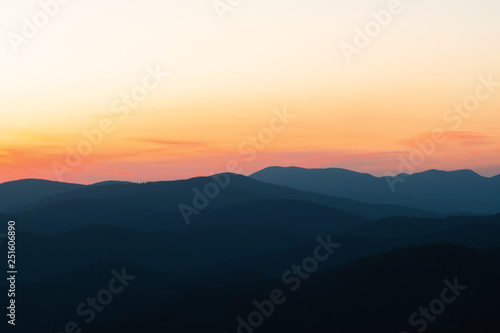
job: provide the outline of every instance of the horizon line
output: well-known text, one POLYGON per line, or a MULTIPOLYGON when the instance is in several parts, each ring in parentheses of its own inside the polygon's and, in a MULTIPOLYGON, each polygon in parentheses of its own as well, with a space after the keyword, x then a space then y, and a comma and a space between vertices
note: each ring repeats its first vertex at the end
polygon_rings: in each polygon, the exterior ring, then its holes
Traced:
POLYGON ((2 185, 9 183, 34 180, 65 184, 88 186, 111 182, 121 183, 131 183, 135 184, 180 181, 185 181, 200 178, 207 178, 222 174, 232 174, 245 177, 249 177, 262 171, 273 168, 289 169, 291 168, 307 170, 341 170, 363 175, 369 175, 375 178, 381 179, 382 178, 390 177, 394 178, 403 175, 414 175, 426 173, 431 171, 448 173, 464 171, 469 171, 483 178, 492 179, 500 176, 500 174, 492 176, 485 176, 472 169, 441 170, 439 169, 428 169, 423 171, 411 173, 400 173, 393 176, 377 176, 371 173, 355 171, 350 169, 334 167, 315 168, 311 168, 295 166, 275 166, 277 165, 267 167, 248 175, 232 172, 222 172, 201 176, 195 176, 187 178, 181 178, 150 181, 111 180, 105 180, 87 184, 61 181, 39 178, 24 178, 7 181, 0 183, 2 185))

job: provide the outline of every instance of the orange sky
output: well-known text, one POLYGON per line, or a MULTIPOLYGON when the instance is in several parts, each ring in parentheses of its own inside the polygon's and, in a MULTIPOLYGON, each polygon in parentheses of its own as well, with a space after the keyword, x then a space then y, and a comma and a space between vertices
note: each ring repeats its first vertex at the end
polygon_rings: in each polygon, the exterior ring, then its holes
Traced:
MULTIPOLYGON (((90 0, 63 5, 50 22, 16 52, 7 37, 0 43, 0 182, 23 178, 39 178, 85 183, 114 179, 141 181, 184 178, 226 171, 229 162, 238 164, 240 173, 249 174, 271 165, 314 167, 340 167, 380 175, 397 172, 401 162, 422 153, 418 142, 429 142, 435 129, 443 129, 446 139, 432 144, 432 151, 414 166, 416 171, 434 168, 448 170, 468 168, 488 176, 500 174, 500 75, 500 25, 495 14, 500 10, 498 1, 402 1, 402 13, 393 16, 390 23, 348 62, 340 48, 342 42, 354 44, 356 29, 373 20, 372 12, 386 10, 388 1, 347 1, 256 0, 244 2, 221 19, 209 1, 160 2, 151 0, 105 1, 90 0), (90 149, 89 153, 68 164, 68 151, 90 149), (453 111, 454 104, 475 103, 469 111, 453 111), (277 110, 292 113, 289 120, 274 120, 277 110), (122 99, 133 92, 141 99, 128 104, 122 99), (93 143, 85 136, 84 131, 94 132, 93 143), (251 142, 260 134, 264 141, 251 142), (155 70, 169 75, 151 75, 155 70)), ((1 35, 22 34, 23 17, 30 18, 41 9, 36 1, 8 1, 0 3, 1 35)))

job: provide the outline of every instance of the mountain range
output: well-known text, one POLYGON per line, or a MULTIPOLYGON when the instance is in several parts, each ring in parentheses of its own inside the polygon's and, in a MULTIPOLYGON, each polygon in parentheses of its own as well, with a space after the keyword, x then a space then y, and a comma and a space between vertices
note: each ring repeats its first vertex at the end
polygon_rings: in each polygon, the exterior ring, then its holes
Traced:
MULTIPOLYGON (((320 239, 333 241, 338 247, 331 256, 304 276, 299 290, 286 294, 287 301, 275 311, 257 331, 323 332, 410 332, 408 316, 440 295, 444 279, 459 278, 470 289, 427 330, 436 333, 495 332, 498 326, 500 261, 500 215, 496 198, 498 177, 486 178, 469 171, 445 172, 432 171, 408 176, 391 192, 386 179, 339 169, 315 170, 273 167, 249 176, 225 174, 174 181, 139 183, 110 181, 89 185, 70 184, 31 179, 0 184, 0 221, 16 220, 16 249, 19 259, 18 289, 17 294, 19 323, 15 332, 64 332, 66 323, 74 320, 84 332, 227 332, 250 333, 250 329, 241 328, 239 318, 246 318, 255 310, 254 301, 264 301, 274 289, 284 289, 283 275, 314 259, 320 239), (87 325, 76 313, 75 307, 107 286, 112 272, 122 268, 137 278, 87 325), (194 212, 187 223, 180 207, 190 207, 194 212)), ((7 287, 5 279, 0 286, 7 287)))
POLYGON ((462 170, 449 172, 434 170, 412 174, 401 174, 394 177, 376 177, 371 175, 338 168, 320 169, 307 169, 295 167, 270 167, 249 176, 254 179, 295 189, 355 200, 368 203, 399 205, 448 214, 494 214, 500 212, 500 175, 490 178, 481 176, 470 170, 462 170))

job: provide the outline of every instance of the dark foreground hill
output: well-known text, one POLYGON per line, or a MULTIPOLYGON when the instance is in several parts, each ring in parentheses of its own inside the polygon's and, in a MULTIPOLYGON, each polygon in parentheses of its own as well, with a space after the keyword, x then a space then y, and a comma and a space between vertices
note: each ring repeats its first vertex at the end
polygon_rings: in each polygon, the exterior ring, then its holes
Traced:
MULTIPOLYGON (((343 244, 344 251, 337 256, 336 265, 345 264, 360 258, 390 250, 426 244, 441 243, 464 245, 478 249, 500 247, 500 215, 488 217, 450 217, 443 219, 417 219, 399 218, 385 219, 373 222, 363 222, 349 216, 336 215, 337 211, 313 205, 311 210, 301 210, 310 206, 293 202, 263 203, 257 202, 248 212, 238 205, 207 213, 207 223, 192 224, 188 229, 141 231, 113 226, 94 226, 70 231, 53 237, 24 233, 17 233, 18 254, 23 263, 23 274, 18 278, 24 282, 31 282, 60 273, 66 272, 104 261, 126 261, 164 272, 175 273, 186 271, 197 271, 199 275, 220 275, 237 270, 252 270, 268 276, 275 276, 288 265, 299 259, 305 253, 312 252, 316 246, 317 238, 332 235, 335 242, 343 244), (247 213, 238 218, 237 212, 247 213), (295 211, 289 204, 295 205, 295 211)), ((322 269, 337 267, 325 264, 322 269)))
MULTIPOLYGON (((265 277, 249 272, 241 272, 233 275, 233 284, 224 278, 193 282, 189 288, 178 277, 150 270, 133 264, 120 262, 106 263, 54 277, 33 285, 23 285, 18 296, 19 308, 19 322, 15 332, 63 332, 63 328, 71 321, 86 332, 98 333, 117 332, 268 332, 318 333, 329 332, 415 332, 425 326, 427 332, 465 333, 475 332, 498 333, 500 302, 500 250, 478 250, 452 245, 433 245, 389 252, 362 259, 343 267, 291 281, 281 279, 265 281, 265 277), (84 321, 91 316, 79 316, 74 310, 89 297, 93 297, 108 286, 113 270, 121 272, 122 268, 135 279, 127 282, 127 286, 99 311, 94 311, 95 317, 89 324, 84 321), (428 320, 420 314, 415 315, 411 324, 408 319, 423 308, 434 308, 428 320), (271 307, 267 301, 273 292, 279 303, 271 307), (247 326, 249 321, 258 324, 258 329, 247 326), (240 316, 246 324, 238 330, 240 316), (256 310, 267 315, 257 315, 256 310)), ((339 247, 328 260, 334 261, 343 248, 339 247)), ((304 253, 304 258, 312 254, 304 253)))

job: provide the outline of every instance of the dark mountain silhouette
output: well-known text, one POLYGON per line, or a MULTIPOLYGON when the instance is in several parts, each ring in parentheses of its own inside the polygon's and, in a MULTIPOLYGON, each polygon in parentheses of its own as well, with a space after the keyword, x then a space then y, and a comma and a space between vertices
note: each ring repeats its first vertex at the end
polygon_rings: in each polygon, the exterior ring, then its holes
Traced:
MULTIPOLYGON (((203 192, 208 183, 215 184, 213 177, 201 177, 187 180, 138 184, 132 183, 122 183, 97 186, 83 186, 76 190, 49 196, 30 206, 8 211, 13 214, 21 213, 38 209, 44 209, 51 204, 74 205, 79 199, 86 208, 92 209, 91 199, 97 205, 109 205, 118 209, 144 209, 160 211, 167 210, 178 210, 178 205, 183 204, 193 206, 193 200, 196 196, 194 190, 196 189, 203 192)), ((273 200, 281 199, 307 201, 341 210, 365 218, 373 220, 384 217, 393 216, 416 216, 421 217, 438 216, 440 214, 398 205, 380 205, 363 203, 353 200, 296 190, 259 181, 244 176, 233 174, 214 175, 218 179, 229 179, 229 185, 221 189, 216 197, 209 200, 208 208, 217 208, 254 201, 273 200)))
POLYGON ((87 186, 92 187, 106 185, 126 184, 133 184, 132 182, 122 181, 102 181, 104 182, 100 182, 89 185, 87 186))
POLYGON ((448 231, 462 225, 470 225, 479 226, 489 224, 495 224, 500 225, 500 214, 485 217, 473 216, 452 216, 444 218, 427 218, 427 219, 403 217, 394 217, 381 219, 372 223, 367 223, 360 226, 356 226, 350 230, 351 234, 363 237, 367 237, 380 239, 387 238, 410 238, 425 237, 431 234, 448 231))
MULTIPOLYGON (((268 276, 278 274, 288 266, 299 260, 304 253, 312 253, 317 244, 316 238, 334 234, 335 242, 343 244, 343 251, 337 256, 336 265, 348 263, 359 258, 394 249, 434 243, 444 243, 466 245, 475 248, 500 247, 500 215, 489 217, 449 217, 445 219, 415 219, 401 218, 387 219, 363 224, 358 223, 346 228, 345 221, 338 223, 334 220, 324 224, 315 224, 299 216, 291 225, 286 217, 293 216, 294 212, 274 222, 275 217, 281 215, 285 206, 268 211, 270 215, 256 214, 242 220, 232 219, 231 214, 238 210, 238 206, 206 213, 214 218, 220 213, 221 219, 210 220, 206 225, 200 224, 181 230, 158 230, 147 232, 108 226, 96 226, 75 230, 53 237, 19 233, 19 254, 23 259, 24 267, 23 281, 35 281, 40 278, 71 270, 102 261, 127 261, 171 273, 187 270, 200 270, 199 274, 223 274, 236 270, 252 270, 268 276), (59 265, 46 265, 45 257, 55 261, 59 265), (308 228, 317 232, 299 232, 308 228)), ((337 267, 326 264, 324 269, 337 267)))
MULTIPOLYGON (((0 220, 16 220, 16 249, 21 273, 17 279, 18 332, 65 332, 68 321, 75 321, 84 332, 228 332, 247 333, 284 331, 301 333, 342 332, 416 332, 407 320, 410 315, 441 295, 444 278, 452 281, 456 277, 469 288, 425 331, 433 333, 497 332, 500 291, 500 215, 442 214, 401 205, 368 203, 315 192, 311 188, 297 189, 268 183, 235 174, 210 176, 180 181, 147 183, 105 182, 87 186, 30 180, 0 186, 1 194, 8 198, 8 191, 22 193, 30 183, 36 184, 37 192, 26 200, 19 196, 6 204, 0 220), (76 313, 76 307, 91 297, 101 297, 112 276, 111 269, 121 271, 122 267, 137 278, 102 311, 97 311, 95 320, 88 325, 76 313), (318 236, 325 240, 328 235, 340 246, 327 261, 320 263, 301 283, 301 287, 294 293, 282 279, 283 273, 313 258, 318 246, 318 236), (255 308, 252 302, 268 299, 271 291, 277 288, 286 291, 287 302, 277 307, 258 329, 238 329, 237 316, 246 318, 255 308), (179 209, 179 204, 197 206, 200 213, 192 215, 188 226, 179 209), (219 194, 201 198, 199 192, 224 180, 231 181, 218 189, 219 194)), ((498 177, 477 181, 479 176, 467 171, 448 173, 432 171, 407 177, 411 192, 425 201, 430 188, 437 193, 428 198, 437 202, 451 191, 469 188, 475 191, 482 181, 485 192, 498 177)), ((378 178, 341 169, 339 176, 344 187, 371 183, 359 191, 377 197, 378 178)), ((464 206, 475 204, 475 195, 456 194, 465 202, 464 206)), ((329 183, 321 173, 318 182, 326 192, 329 183)), ((0 286, 7 287, 5 278, 0 286)))
POLYGON ((336 234, 345 232, 355 227, 365 223, 365 219, 337 209, 319 205, 311 202, 291 200, 268 200, 264 201, 256 201, 224 207, 219 209, 209 210, 204 214, 194 219, 193 226, 228 225, 249 225, 289 231, 310 238, 314 238, 319 235, 328 234, 336 234))
POLYGON ((436 211, 446 213, 494 214, 500 212, 500 176, 489 178, 481 176, 470 170, 462 170, 449 172, 434 170, 418 173, 412 175, 402 174, 396 177, 376 177, 347 170, 334 168, 328 169, 308 169, 293 167, 286 168, 280 167, 270 167, 251 175, 251 178, 266 182, 291 188, 371 203, 403 205, 430 211, 436 211), (391 190, 389 183, 393 184, 395 191, 391 190))
POLYGON ((42 199, 50 196, 75 190, 84 187, 84 185, 65 183, 34 179, 17 180, 0 184, 0 211, 4 211, 14 207, 33 204, 42 199))
MULTIPOLYGON (((248 272, 235 273, 232 285, 222 277, 206 281, 192 281, 192 288, 185 286, 181 277, 158 272, 132 263, 122 262, 107 262, 50 278, 35 284, 23 285, 18 296, 20 317, 25 319, 16 328, 17 332, 60 331, 68 321, 75 320, 85 331, 94 333, 117 332, 237 332, 237 317, 247 318, 256 309, 252 302, 268 300, 272 290, 281 289, 286 297, 285 303, 275 307, 272 315, 265 319, 258 332, 272 332, 281 331, 302 333, 345 332, 415 332, 408 322, 409 316, 442 296, 442 290, 447 287, 443 280, 467 286, 451 304, 447 304, 443 313, 428 323, 427 332, 435 333, 496 332, 499 324, 500 299, 500 250, 480 251, 453 245, 432 245, 392 251, 361 259, 343 267, 310 276, 307 280, 303 280, 299 289, 292 293, 290 285, 278 280, 265 280, 261 275, 248 272), (74 313, 76 306, 108 285, 111 270, 122 267, 136 278, 88 325, 74 313)), ((330 260, 335 261, 335 255, 330 260)))
POLYGON ((59 273, 65 272, 103 261, 127 261, 168 272, 176 272, 215 264, 296 246, 304 242, 304 237, 281 230, 266 229, 258 227, 237 225, 239 226, 215 226, 204 228, 192 228, 180 231, 157 231, 144 233, 133 230, 114 227, 92 227, 73 231, 53 237, 19 233, 18 249, 19 257, 23 259, 23 275, 19 277, 23 281, 33 281, 59 273), (58 263, 50 266, 48 260, 58 263))
POLYGON ((217 225, 251 225, 269 228, 278 228, 299 234, 314 236, 327 231, 337 233, 367 221, 351 214, 332 208, 305 201, 285 200, 278 200, 256 201, 214 209, 208 209, 201 214, 193 217, 190 226, 186 224, 179 210, 158 211, 141 208, 130 208, 116 201, 111 202, 94 199, 83 199, 72 201, 58 202, 29 212, 6 215, 4 219, 14 219, 18 221, 18 230, 27 232, 52 235, 84 227, 100 225, 122 227, 145 231, 158 230, 181 230, 190 227, 202 227, 217 225))
POLYGON ((439 242, 446 243, 463 245, 476 248, 481 248, 485 249, 493 247, 500 247, 500 217, 498 217, 496 223, 492 224, 489 223, 476 225, 477 224, 469 224, 461 225, 450 230, 438 232, 428 236, 425 240, 428 243, 435 243, 439 242))

